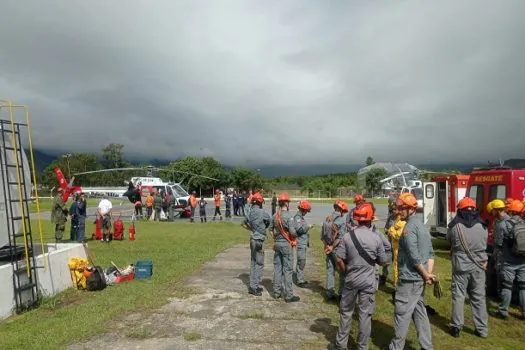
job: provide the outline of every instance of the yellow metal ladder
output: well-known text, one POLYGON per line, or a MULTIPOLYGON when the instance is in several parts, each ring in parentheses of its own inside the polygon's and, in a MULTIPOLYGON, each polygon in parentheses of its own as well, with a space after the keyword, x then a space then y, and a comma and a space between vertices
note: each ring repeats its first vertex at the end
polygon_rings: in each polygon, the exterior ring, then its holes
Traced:
POLYGON ((11 253, 11 263, 13 267, 13 280, 17 313, 38 305, 41 298, 36 270, 37 269, 32 235, 29 204, 31 200, 31 191, 27 189, 31 184, 26 183, 26 171, 30 170, 24 164, 21 130, 27 127, 32 166, 32 178, 35 188, 41 244, 45 267, 47 270, 47 262, 45 256, 45 247, 43 239, 37 190, 36 175, 32 146, 29 112, 26 106, 20 105, 14 105, 9 101, 0 101, 6 103, 0 106, 9 108, 9 122, 0 118, 0 129, 2 133, 1 143, 0 165, 4 179, 4 197, 6 205, 9 242, 11 253), (15 123, 13 108, 21 108, 25 110, 26 123, 15 123), (25 266, 22 266, 19 256, 17 241, 21 237, 23 242, 25 266), (17 232, 17 221, 21 221, 21 232, 17 232), (9 155, 13 155, 15 165, 9 162, 9 155), (15 169, 15 180, 10 173, 10 169, 15 169), (17 203, 20 214, 14 212, 17 203), (13 198, 13 193, 17 193, 17 198, 13 198), (6 142, 6 138, 10 138, 10 142, 6 142))

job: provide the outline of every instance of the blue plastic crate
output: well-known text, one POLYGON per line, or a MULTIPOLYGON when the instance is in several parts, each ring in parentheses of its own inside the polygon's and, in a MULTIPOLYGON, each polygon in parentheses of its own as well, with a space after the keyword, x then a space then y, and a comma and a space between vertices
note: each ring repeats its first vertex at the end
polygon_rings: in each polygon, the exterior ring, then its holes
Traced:
POLYGON ((135 267, 135 279, 150 279, 153 273, 153 264, 152 260, 146 260, 140 260, 136 262, 135 267))

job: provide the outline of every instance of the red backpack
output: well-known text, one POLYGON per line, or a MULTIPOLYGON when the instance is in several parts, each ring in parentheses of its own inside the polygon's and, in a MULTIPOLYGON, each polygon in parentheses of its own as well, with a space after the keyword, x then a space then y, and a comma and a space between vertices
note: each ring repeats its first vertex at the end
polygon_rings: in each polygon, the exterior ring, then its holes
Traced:
POLYGON ((124 226, 123 222, 119 217, 114 223, 114 228, 113 239, 116 240, 123 240, 124 226))

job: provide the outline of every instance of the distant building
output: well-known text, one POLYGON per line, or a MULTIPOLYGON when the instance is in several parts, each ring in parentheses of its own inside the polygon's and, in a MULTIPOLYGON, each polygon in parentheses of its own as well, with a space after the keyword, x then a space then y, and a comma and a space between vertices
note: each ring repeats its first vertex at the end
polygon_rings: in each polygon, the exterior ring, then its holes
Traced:
MULTIPOLYGON (((385 177, 388 177, 405 172, 404 176, 407 181, 412 180, 417 180, 417 172, 420 170, 414 166, 407 163, 379 162, 360 169, 357 174, 357 183, 358 187, 364 189, 366 186, 366 179, 367 173, 373 169, 382 168, 389 174, 385 177)), ((396 186, 403 186, 403 178, 404 177, 400 176, 384 183, 383 189, 389 190, 396 186)))

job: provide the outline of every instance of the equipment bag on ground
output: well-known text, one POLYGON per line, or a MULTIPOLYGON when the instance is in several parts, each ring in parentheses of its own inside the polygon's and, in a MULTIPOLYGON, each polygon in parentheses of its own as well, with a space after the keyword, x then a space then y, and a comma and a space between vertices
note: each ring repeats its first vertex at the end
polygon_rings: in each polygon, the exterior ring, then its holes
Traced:
POLYGON ((92 291, 96 291, 105 289, 107 285, 106 280, 105 274, 100 266, 94 266, 93 271, 89 277, 88 277, 86 282, 87 290, 92 291))

